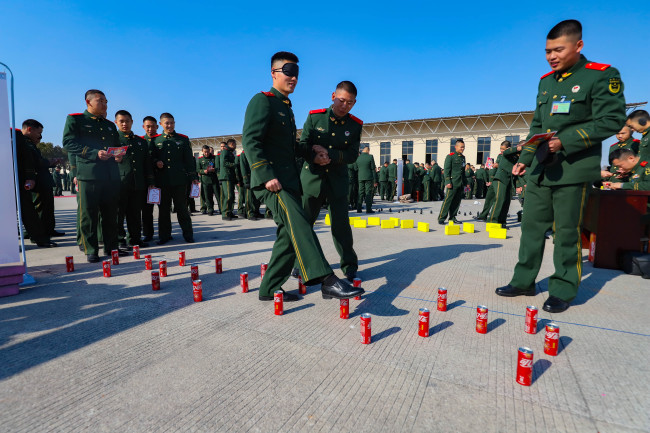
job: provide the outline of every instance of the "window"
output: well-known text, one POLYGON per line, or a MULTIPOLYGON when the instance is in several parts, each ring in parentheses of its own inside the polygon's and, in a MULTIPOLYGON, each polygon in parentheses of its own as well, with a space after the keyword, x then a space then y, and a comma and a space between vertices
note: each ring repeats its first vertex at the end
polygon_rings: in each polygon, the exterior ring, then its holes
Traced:
POLYGON ((455 152, 455 145, 457 140, 464 140, 460 137, 458 138, 452 138, 450 144, 450 153, 453 152, 455 152))
POLYGON ((369 143, 360 143, 359 151, 361 152, 365 147, 370 147, 369 143))
POLYGON ((491 137, 478 137, 477 142, 477 153, 476 164, 484 164, 487 160, 490 155, 491 141, 491 137))
POLYGON ((506 140, 508 141, 514 146, 518 145, 520 141, 520 137, 519 135, 516 135, 512 136, 506 136, 505 139, 506 140))
POLYGON ((437 157, 438 151, 438 140, 436 139, 432 139, 430 140, 426 140, 426 146, 425 163, 431 163, 432 160, 437 160, 438 156, 437 157))
POLYGON ((403 141, 402 144, 402 160, 407 160, 413 161, 413 141, 403 141))
POLYGON ((391 143, 389 142, 381 142, 380 145, 380 165, 384 165, 384 162, 389 162, 389 164, 391 163, 390 159, 391 153, 391 143))

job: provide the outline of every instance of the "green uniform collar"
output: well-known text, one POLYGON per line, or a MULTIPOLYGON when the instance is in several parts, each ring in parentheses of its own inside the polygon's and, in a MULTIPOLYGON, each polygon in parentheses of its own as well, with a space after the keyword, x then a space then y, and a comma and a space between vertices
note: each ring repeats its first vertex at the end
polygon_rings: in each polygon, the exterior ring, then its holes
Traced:
POLYGON ((172 138, 177 135, 177 134, 175 131, 175 130, 168 134, 163 131, 163 134, 162 134, 164 138, 172 138))
POLYGON ((567 70, 565 71, 559 71, 554 73, 554 77, 556 81, 563 81, 570 78, 574 73, 585 66, 588 62, 585 56, 581 54, 579 59, 577 63, 567 70))
POLYGON ((96 116, 92 114, 86 109, 83 113, 84 116, 90 119, 98 121, 104 120, 104 118, 100 116, 96 116))
POLYGON ((292 105, 290 99, 283 94, 279 91, 273 87, 270 90, 271 94, 272 93, 282 101, 291 107, 292 105))
POLYGON ((128 133, 123 132, 119 130, 118 131, 121 137, 122 137, 130 139, 134 137, 134 135, 133 131, 131 131, 128 133))

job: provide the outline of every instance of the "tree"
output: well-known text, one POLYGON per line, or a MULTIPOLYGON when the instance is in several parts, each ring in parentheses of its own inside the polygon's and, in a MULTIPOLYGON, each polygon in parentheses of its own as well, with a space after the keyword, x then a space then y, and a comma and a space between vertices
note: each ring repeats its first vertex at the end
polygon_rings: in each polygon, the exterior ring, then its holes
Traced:
POLYGON ((55 146, 50 142, 40 142, 37 146, 41 152, 44 158, 46 158, 50 160, 55 159, 60 159, 67 163, 68 161, 68 152, 60 146, 55 146))

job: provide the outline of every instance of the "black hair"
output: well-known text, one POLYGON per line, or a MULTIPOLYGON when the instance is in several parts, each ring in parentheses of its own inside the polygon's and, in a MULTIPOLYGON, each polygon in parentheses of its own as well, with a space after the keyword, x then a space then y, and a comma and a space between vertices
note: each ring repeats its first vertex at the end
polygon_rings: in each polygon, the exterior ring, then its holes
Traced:
POLYGON ((156 119, 154 118, 156 117, 150 116, 145 116, 143 119, 143 124, 147 121, 154 121, 152 122, 157 123, 156 119))
POLYGON ((100 90, 94 89, 90 89, 85 92, 85 100, 88 100, 90 96, 93 96, 98 94, 104 96, 105 98, 105 93, 100 90))
POLYGON ((202 149, 204 150, 208 149, 206 150, 210 150, 210 146, 206 145, 203 145, 202 149))
POLYGON ((357 95, 357 89, 355 85, 350 81, 342 81, 336 85, 336 90, 342 89, 352 94, 356 97, 357 95))
POLYGON ((169 118, 173 120, 175 120, 174 119, 173 115, 167 112, 165 112, 160 115, 160 120, 164 119, 165 118, 169 118))
POLYGON ((504 145, 509 148, 512 145, 510 141, 506 140, 502 142, 501 145, 504 145))
POLYGON ((125 116, 127 116, 132 119, 132 115, 127 111, 125 110, 118 110, 115 114, 115 118, 120 115, 125 116))
POLYGON ((271 61, 271 67, 277 61, 283 60, 292 62, 297 63, 299 62, 298 57, 294 54, 290 52, 284 51, 279 51, 281 52, 277 52, 272 56, 271 61))
POLYGON ((559 38, 563 36, 573 37, 576 41, 582 39, 582 26, 580 22, 572 19, 562 21, 554 26, 549 32, 547 36, 547 40, 554 40, 559 38))
POLYGON ((22 128, 28 128, 26 127, 37 128, 44 128, 42 124, 38 121, 34 119, 26 119, 22 124, 22 128))
POLYGON ((609 156, 609 161, 610 165, 613 165, 613 161, 615 160, 619 160, 627 158, 630 156, 636 156, 636 154, 632 149, 624 148, 618 148, 611 152, 609 156))

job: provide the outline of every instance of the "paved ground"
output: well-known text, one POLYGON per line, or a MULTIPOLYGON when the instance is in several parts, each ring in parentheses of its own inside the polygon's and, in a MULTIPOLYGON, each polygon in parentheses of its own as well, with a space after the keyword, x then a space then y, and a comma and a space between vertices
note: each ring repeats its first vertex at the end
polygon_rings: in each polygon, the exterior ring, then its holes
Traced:
MULTIPOLYGON (((286 305, 286 315, 274 317, 272 303, 257 300, 260 262, 268 261, 276 231, 272 221, 222 223, 220 217, 193 216, 196 244, 183 244, 176 223, 172 244, 146 249, 156 258, 167 257, 171 265, 160 292, 153 292, 143 261, 124 258, 110 279, 103 278, 100 264, 87 264, 75 246, 73 235, 62 238, 62 248, 49 250, 29 248, 27 256, 36 285, 22 289, 20 295, 0 300, 0 432, 92 431, 123 432, 223 431, 452 432, 637 432, 650 430, 649 366, 650 344, 650 282, 615 271, 596 269, 586 262, 579 296, 567 312, 553 316, 540 310, 541 325, 552 319, 560 324, 561 353, 555 358, 543 354, 544 333, 524 334, 523 315, 527 303, 542 307, 552 266, 552 241, 548 242, 536 297, 507 299, 496 296, 493 288, 508 283, 516 259, 520 230, 514 222, 506 240, 490 239, 480 223, 475 234, 446 237, 435 219, 440 203, 389 206, 410 212, 399 216, 432 223, 430 233, 408 230, 354 229, 355 245, 361 261, 360 272, 367 293, 361 301, 351 301, 351 319, 338 319, 338 301, 322 299, 318 290, 311 287, 302 301, 286 305), (524 345, 535 350, 534 384, 524 388, 515 382, 517 348, 524 345), (204 293, 203 303, 193 303, 189 267, 177 267, 177 250, 186 249, 189 263, 199 263, 204 293), (372 313, 373 344, 360 345, 359 314, 372 313), (474 332, 476 304, 490 307, 488 335, 474 332), (417 313, 422 306, 431 309, 431 337, 417 336, 417 313), (435 311, 436 288, 448 287, 450 310, 444 313, 435 311), (238 283, 241 270, 250 273, 252 293, 241 294, 238 283), (65 274, 64 255, 74 254, 77 271, 65 274), (213 257, 223 256, 224 274, 214 274, 213 257)), ((57 198, 57 229, 74 232, 74 198, 57 198)), ((322 213, 316 229, 330 263, 338 262, 322 213)), ((482 206, 463 200, 461 220, 469 220, 482 206)), ((297 289, 297 282, 291 279, 284 288, 297 289)))

